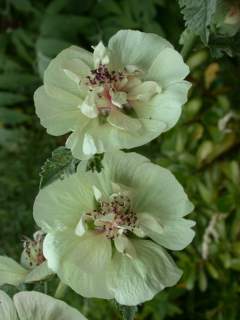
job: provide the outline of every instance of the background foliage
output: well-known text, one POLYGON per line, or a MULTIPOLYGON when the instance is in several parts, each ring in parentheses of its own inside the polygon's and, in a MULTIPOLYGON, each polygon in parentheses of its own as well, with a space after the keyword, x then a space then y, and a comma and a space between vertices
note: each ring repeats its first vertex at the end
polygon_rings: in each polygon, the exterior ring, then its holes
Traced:
MULTIPOLYGON (((4 254, 18 259, 21 251, 23 235, 31 236, 35 228, 32 216, 32 205, 39 186, 39 172, 46 158, 50 157, 53 149, 64 144, 65 137, 55 138, 46 134, 35 114, 32 97, 35 89, 41 84, 43 72, 51 58, 64 48, 74 43, 89 49, 101 39, 105 41, 118 30, 128 28, 157 33, 167 38, 179 49, 179 38, 184 29, 184 18, 187 29, 181 37, 183 43, 192 31, 200 38, 194 37, 195 48, 187 58, 192 72, 188 79, 193 83, 189 101, 183 108, 183 114, 177 126, 148 145, 137 150, 159 164, 169 168, 184 186, 195 206, 195 212, 190 216, 197 221, 195 241, 184 251, 175 254, 178 265, 184 269, 184 276, 178 285, 159 294, 151 301, 139 307, 136 319, 163 320, 161 319, 196 320, 238 320, 240 312, 240 200, 239 193, 240 171, 239 165, 240 153, 239 149, 240 139, 240 101, 239 88, 240 84, 239 33, 232 35, 220 33, 213 25, 213 17, 220 1, 186 0, 173 1, 161 0, 54 0, 50 1, 10 0, 0 2, 0 183, 0 219, 1 223, 0 244, 0 254, 4 254)), ((95 299, 81 299, 69 289, 65 298, 70 304, 79 308, 91 319, 118 319, 118 312, 114 303, 95 299)), ((74 166, 67 154, 63 156, 61 170, 70 170, 74 166)), ((52 156, 61 158, 61 149, 52 156)), ((61 176, 62 172, 54 171, 53 175, 61 176)), ((5 287, 10 293, 14 290, 9 287, 5 287)), ((44 168, 52 165, 51 160, 44 168)), ((53 288, 56 283, 51 279, 53 288)))

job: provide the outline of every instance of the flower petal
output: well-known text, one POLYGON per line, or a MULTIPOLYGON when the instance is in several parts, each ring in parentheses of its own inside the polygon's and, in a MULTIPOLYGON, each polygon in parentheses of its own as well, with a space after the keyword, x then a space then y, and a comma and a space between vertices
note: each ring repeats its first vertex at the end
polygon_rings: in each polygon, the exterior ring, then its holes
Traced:
POLYGON ((108 273, 108 285, 110 290, 112 291, 117 302, 123 305, 136 305, 153 298, 155 294, 162 290, 166 287, 175 285, 179 280, 182 274, 166 251, 151 241, 145 240, 131 240, 135 248, 137 257, 135 259, 131 259, 128 257, 117 252, 115 253, 111 267, 108 273))
POLYGON ((104 167, 107 167, 109 173, 106 179, 110 179, 116 183, 125 185, 135 191, 132 196, 133 200, 134 209, 136 213, 146 212, 155 215, 159 218, 164 219, 176 218, 184 216, 193 210, 193 206, 189 200, 182 187, 170 171, 152 163, 147 158, 135 153, 124 153, 119 151, 112 153, 107 153, 104 158, 102 163, 104 167))
POLYGON ((141 128, 141 124, 139 120, 126 115, 122 112, 115 109, 114 111, 113 109, 107 119, 108 122, 113 126, 120 129, 132 132, 133 131, 137 131, 141 128))
POLYGON ((30 271, 27 275, 24 281, 26 283, 30 283, 40 281, 45 279, 54 274, 54 273, 48 266, 47 261, 44 261, 44 262, 30 271))
POLYGON ((131 100, 138 100, 148 103, 151 98, 155 95, 160 93, 161 92, 161 88, 160 87, 156 82, 152 81, 146 81, 134 87, 129 91, 128 95, 128 99, 131 100))
POLYGON ((141 213, 137 215, 138 219, 139 226, 141 230, 143 230, 146 235, 150 235, 148 234, 152 232, 158 234, 164 233, 163 232, 163 227, 157 219, 151 215, 147 213, 141 213))
POLYGON ((18 320, 16 310, 13 303, 11 299, 4 291, 0 290, 0 319, 3 320, 18 320))
POLYGON ((195 225, 194 221, 181 218, 173 219, 163 219, 161 222, 161 218, 147 214, 148 218, 146 220, 146 214, 138 214, 139 221, 140 225, 139 227, 154 241, 168 249, 173 250, 182 250, 192 242, 195 232, 191 228, 195 225))
POLYGON ((3 284, 8 284, 16 286, 23 282, 28 272, 26 269, 21 266, 21 265, 11 258, 3 256, 0 256, 0 286, 5 285, 3 284))
MULTIPOLYGON (((78 108, 75 100, 67 102, 62 99, 58 99, 48 95, 44 87, 42 86, 35 91, 34 96, 34 100, 37 114, 40 119, 42 125, 46 128, 48 133, 54 135, 61 135, 71 131, 75 130, 80 127, 87 123, 90 120, 82 114, 78 108)), ((81 100, 78 100, 78 103, 81 103, 81 100)), ((59 96, 59 92, 55 94, 59 96)))
POLYGON ((118 235, 114 240, 114 244, 118 252, 124 254, 130 258, 135 258, 136 256, 136 251, 130 240, 124 235, 118 235))
POLYGON ((149 69, 145 77, 145 80, 149 80, 159 82, 160 86, 164 88, 171 83, 173 83, 184 79, 188 75, 189 71, 189 67, 185 64, 181 55, 175 50, 171 48, 166 48, 160 52, 155 59, 149 69))
POLYGON ((87 175, 79 172, 79 173, 64 178, 64 180, 58 180, 40 190, 40 191, 35 200, 33 211, 33 215, 36 222, 44 231, 49 232, 52 230, 63 230, 69 227, 75 228, 82 214, 93 210, 95 206, 92 188, 87 179, 87 175))
MULTIPOLYGON (((187 100, 187 96, 189 89, 191 85, 188 81, 181 81, 168 85, 162 93, 156 95, 150 100, 148 104, 144 105, 143 103, 139 103, 134 105, 134 109, 138 116, 142 121, 149 119, 148 122, 153 122, 160 121, 165 124, 165 126, 162 131, 166 131, 173 127, 176 123, 180 116, 182 111, 182 106, 187 100)), ((156 125, 156 130, 159 130, 157 126, 156 125)))
POLYGON ((121 30, 114 35, 109 41, 108 47, 109 49, 110 61, 113 69, 121 69, 129 65, 133 65, 143 70, 147 70, 150 66, 156 57, 164 48, 173 46, 163 38, 157 35, 149 33, 144 33, 139 31, 129 30, 121 30))
POLYGON ((108 56, 106 47, 103 45, 102 41, 100 41, 97 46, 94 47, 93 58, 95 68, 99 66, 99 64, 108 64, 109 62, 109 58, 108 56))
POLYGON ((70 286, 74 290, 78 293, 86 297, 96 297, 109 299, 113 297, 106 286, 106 270, 111 258, 111 242, 104 236, 100 234, 95 234, 88 232, 81 237, 76 236, 72 231, 66 231, 64 232, 59 232, 47 235, 44 244, 44 254, 48 261, 49 267, 56 272, 63 282, 70 286))
POLYGON ((47 258, 49 267, 54 271, 58 269, 60 264, 63 265, 69 261, 70 264, 74 264, 80 270, 87 272, 93 272, 100 271, 104 270, 106 266, 109 262, 111 258, 112 252, 111 245, 111 241, 102 234, 90 231, 89 231, 80 237, 76 236, 71 230, 47 235, 43 245, 44 255, 47 258), (54 255, 58 257, 58 261, 54 259, 54 255))
MULTIPOLYGON (((70 75, 64 70, 69 70, 70 66, 69 65, 72 59, 74 64, 77 58, 83 63, 87 65, 91 69, 93 66, 93 61, 92 54, 84 49, 74 46, 66 49, 59 53, 56 58, 51 61, 44 74, 44 84, 52 85, 58 87, 71 93, 81 98, 81 92, 79 89, 79 83, 72 78, 68 76, 70 75)), ((72 67, 71 70, 72 72, 72 67)))
POLYGON ((127 94, 124 92, 118 91, 114 92, 113 90, 110 90, 110 94, 112 102, 115 106, 121 109, 123 108, 123 105, 127 103, 127 94))
POLYGON ((92 94, 88 94, 86 98, 83 102, 79 107, 79 108, 83 114, 87 117, 92 119, 97 117, 98 115, 98 111, 96 107, 94 95, 92 94))
POLYGON ((23 292, 17 293, 14 297, 14 301, 20 320, 29 320, 31 319, 38 320, 87 320, 80 312, 66 304, 65 302, 58 300, 54 298, 41 293, 33 291, 23 292))
POLYGON ((84 154, 88 156, 91 156, 97 153, 97 147, 96 147, 94 139, 90 134, 86 133, 85 133, 83 141, 83 144, 82 149, 84 154))
MULTIPOLYGON (((66 145, 67 148, 71 149, 73 156, 79 159, 88 159, 94 153, 113 152, 120 149, 127 149, 142 145, 157 137, 159 135, 159 131, 149 131, 142 125, 138 131, 129 131, 121 129, 109 124, 108 122, 104 123, 100 123, 97 119, 93 119, 88 125, 79 130, 72 133, 67 140, 66 145), (84 142, 85 136, 87 137, 85 143, 84 142), (83 149, 83 142, 84 144, 84 152, 83 149), (84 153, 87 152, 88 154, 84 153)), ((161 122, 161 127, 165 129, 165 124, 161 122)), ((146 126, 150 127, 150 125, 146 122, 146 126)), ((118 125, 123 127, 124 124, 120 124, 118 125)), ((132 119, 129 117, 132 122, 132 119)))

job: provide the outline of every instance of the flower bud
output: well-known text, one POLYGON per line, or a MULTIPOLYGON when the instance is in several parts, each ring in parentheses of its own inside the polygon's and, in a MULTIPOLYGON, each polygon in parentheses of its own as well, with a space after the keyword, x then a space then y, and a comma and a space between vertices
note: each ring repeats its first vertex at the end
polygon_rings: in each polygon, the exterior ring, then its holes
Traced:
POLYGON ((23 244, 24 249, 23 250, 21 257, 21 264, 28 269, 32 269, 41 264, 45 261, 45 257, 44 257, 42 248, 43 246, 43 242, 45 235, 42 230, 39 230, 33 234, 33 240, 27 237, 25 237, 23 244))

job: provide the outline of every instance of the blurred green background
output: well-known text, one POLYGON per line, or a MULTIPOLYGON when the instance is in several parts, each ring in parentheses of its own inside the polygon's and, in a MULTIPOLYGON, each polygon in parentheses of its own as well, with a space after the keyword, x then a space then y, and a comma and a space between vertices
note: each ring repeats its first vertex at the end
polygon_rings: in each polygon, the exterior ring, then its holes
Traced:
MULTIPOLYGON (((184 271, 184 276, 176 287, 163 291, 152 300, 139 307, 136 319, 163 320, 161 319, 196 320, 214 319, 221 320, 237 320, 240 316, 240 198, 239 190, 240 180, 239 158, 240 130, 240 59, 226 56, 218 59, 211 58, 209 50, 199 44, 187 59, 191 69, 189 79, 193 84, 190 94, 189 102, 184 106, 181 119, 174 128, 146 146, 136 150, 149 157, 155 162, 170 169, 184 186, 190 198, 195 203, 195 210, 190 217, 197 221, 195 239, 187 249, 178 253, 173 253, 178 264, 184 271)), ((0 0, 0 8, 0 222, 1 226, 0 239, 0 253, 18 259, 21 252, 23 235, 31 236, 35 228, 32 216, 32 207, 34 198, 38 191, 40 169, 46 159, 57 146, 63 145, 66 137, 55 138, 46 134, 35 114, 32 96, 35 89, 41 84, 43 72, 51 58, 64 48, 75 44, 89 49, 101 39, 105 41, 118 30, 128 28, 157 33, 165 37, 180 49, 178 42, 185 25, 176 0, 40 0, 0 0)), ((119 319, 119 314, 113 303, 95 299, 88 300, 80 298, 69 289, 66 298, 68 302, 82 310, 89 319, 119 319)))

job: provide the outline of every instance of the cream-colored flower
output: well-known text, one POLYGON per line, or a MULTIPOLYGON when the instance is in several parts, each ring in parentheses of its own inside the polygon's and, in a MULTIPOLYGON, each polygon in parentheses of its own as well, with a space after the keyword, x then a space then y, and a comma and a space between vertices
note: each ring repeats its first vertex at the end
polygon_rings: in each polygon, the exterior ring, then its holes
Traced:
POLYGON ((14 295, 13 300, 4 292, 0 290, 0 320, 87 320, 80 312, 66 304, 65 302, 58 300, 46 295, 39 292, 32 291, 26 292, 21 292, 14 295))
POLYGON ((183 189, 171 173, 167 170, 151 163, 148 159, 135 153, 124 153, 119 151, 114 153, 106 153, 102 162, 103 166, 101 173, 84 172, 84 162, 78 167, 78 172, 62 180, 57 181, 42 189, 35 200, 34 209, 34 217, 37 223, 47 234, 43 244, 44 255, 48 262, 49 267, 56 272, 63 282, 72 287, 75 291, 84 296, 110 299, 114 298, 122 305, 135 305, 151 299, 157 293, 167 287, 175 285, 180 278, 182 273, 164 248, 172 250, 181 250, 191 242, 194 235, 192 228, 194 222, 184 218, 193 208, 183 189))
POLYGON ((181 113, 181 107, 186 101, 190 84, 184 80, 190 69, 184 63, 181 56, 172 46, 169 42, 157 35, 128 30, 123 30, 112 36, 106 48, 101 41, 91 53, 81 48, 74 46, 64 50, 54 59, 50 63, 44 74, 44 85, 35 92, 34 99, 37 113, 43 126, 47 128, 48 133, 57 136, 72 132, 65 145, 71 149, 74 156, 80 159, 88 158, 94 154, 121 149, 127 149, 146 144, 161 133, 171 128, 177 121, 181 113))
POLYGON ((4 256, 0 256, 0 286, 7 284, 17 286, 23 283, 30 283, 40 281, 45 279, 54 273, 48 267, 47 261, 43 255, 42 244, 43 246, 44 233, 41 231, 36 231, 33 236, 33 240, 25 237, 24 245, 24 249, 21 256, 21 262, 20 264, 11 258, 4 256))

